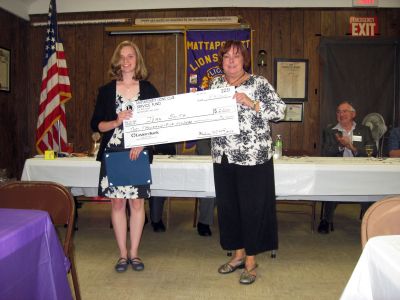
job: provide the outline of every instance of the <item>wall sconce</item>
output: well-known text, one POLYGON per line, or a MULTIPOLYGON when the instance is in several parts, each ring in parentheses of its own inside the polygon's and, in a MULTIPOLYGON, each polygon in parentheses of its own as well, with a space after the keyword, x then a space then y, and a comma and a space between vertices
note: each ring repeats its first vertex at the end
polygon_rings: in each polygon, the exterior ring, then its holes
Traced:
POLYGON ((257 63, 259 67, 265 67, 266 65, 266 51, 264 50, 259 50, 257 59, 257 63))

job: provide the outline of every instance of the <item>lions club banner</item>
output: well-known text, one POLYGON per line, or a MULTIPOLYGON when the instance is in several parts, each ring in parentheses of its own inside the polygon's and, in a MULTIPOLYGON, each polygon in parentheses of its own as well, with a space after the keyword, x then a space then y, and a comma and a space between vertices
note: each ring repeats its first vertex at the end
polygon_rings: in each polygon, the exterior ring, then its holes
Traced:
POLYGON ((209 82, 215 77, 222 75, 222 71, 218 66, 218 58, 217 54, 221 46, 228 40, 240 40, 248 48, 251 54, 251 32, 249 28, 245 30, 212 30, 208 31, 192 30, 188 30, 186 33, 186 43, 185 47, 186 51, 186 75, 186 92, 194 92, 208 89, 209 82))
MULTIPOLYGON (((238 30, 190 30, 186 31, 185 49, 186 55, 186 92, 194 92, 208 89, 209 84, 214 77, 224 74, 218 65, 218 52, 220 47, 228 40, 240 40, 248 49, 251 54, 251 29, 240 29, 238 30)), ((194 153, 196 141, 188 141, 183 143, 183 153, 194 153)))

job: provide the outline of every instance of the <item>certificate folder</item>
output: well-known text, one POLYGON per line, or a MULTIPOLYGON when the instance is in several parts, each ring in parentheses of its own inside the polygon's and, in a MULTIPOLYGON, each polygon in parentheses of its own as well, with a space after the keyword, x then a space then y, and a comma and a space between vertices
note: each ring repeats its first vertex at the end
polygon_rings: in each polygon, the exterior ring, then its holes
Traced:
POLYGON ((112 186, 143 185, 151 184, 151 175, 149 159, 149 155, 147 151, 142 151, 139 156, 136 160, 131 160, 129 157, 129 151, 122 151, 120 152, 113 152, 105 153, 105 165, 107 173, 109 185, 112 186))

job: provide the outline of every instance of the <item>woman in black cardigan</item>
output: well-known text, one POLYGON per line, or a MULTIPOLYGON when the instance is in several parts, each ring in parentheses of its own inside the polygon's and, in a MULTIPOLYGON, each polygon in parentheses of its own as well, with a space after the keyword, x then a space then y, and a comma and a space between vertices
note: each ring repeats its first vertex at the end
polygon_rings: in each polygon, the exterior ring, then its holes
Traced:
MULTIPOLYGON (((123 120, 129 119, 132 115, 128 102, 159 97, 159 93, 151 83, 145 80, 147 73, 143 58, 136 44, 130 41, 124 41, 117 46, 111 59, 109 74, 113 80, 100 88, 91 122, 91 130, 103 133, 102 139, 97 157, 101 164, 98 192, 100 196, 110 198, 112 203, 111 216, 115 235, 120 253, 115 269, 118 272, 125 272, 130 264, 135 271, 140 271, 144 269, 144 265, 138 254, 138 250, 145 220, 144 199, 150 197, 150 185, 130 186, 109 186, 106 170, 103 159, 104 151, 124 151, 123 120), (129 203, 131 213, 129 222, 130 226, 130 247, 128 252, 127 241, 127 217, 125 211, 127 199, 129 203)), ((135 161, 144 147, 135 147, 130 149, 129 158, 135 161)))

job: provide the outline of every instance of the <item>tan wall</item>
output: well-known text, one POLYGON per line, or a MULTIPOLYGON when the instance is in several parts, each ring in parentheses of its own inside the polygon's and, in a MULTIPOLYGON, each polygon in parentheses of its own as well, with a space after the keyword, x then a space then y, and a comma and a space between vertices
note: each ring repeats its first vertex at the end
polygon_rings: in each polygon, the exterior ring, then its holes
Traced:
MULTIPOLYGON (((308 100, 304 106, 304 122, 283 122, 273 126, 274 134, 283 134, 285 148, 305 151, 317 155, 320 141, 319 113, 320 89, 319 44, 321 36, 346 36, 349 30, 348 21, 350 16, 378 16, 380 36, 400 37, 400 9, 371 9, 367 10, 343 9, 289 9, 247 8, 204 9, 160 10, 89 13, 80 13, 60 14, 57 20, 112 18, 174 17, 239 15, 249 23, 254 31, 253 40, 253 49, 255 56, 260 49, 266 50, 268 64, 263 69, 255 65, 254 72, 263 75, 273 83, 274 79, 273 62, 275 58, 305 58, 309 61, 308 100)), ((151 73, 149 80, 153 82, 162 95, 175 94, 175 35, 144 35, 110 36, 104 30, 106 25, 59 26, 59 34, 63 40, 70 74, 73 98, 66 106, 69 139, 74 142, 76 151, 89 150, 91 131, 89 125, 98 87, 108 81, 106 72, 111 54, 116 44, 125 39, 133 39, 140 47, 144 55, 146 63, 151 73)), ((26 86, 28 93, 23 100, 26 107, 26 115, 17 120, 28 134, 12 142, 34 154, 34 138, 42 68, 41 64, 45 31, 45 27, 30 27, 26 31, 28 50, 27 56, 20 58, 26 62, 26 72, 18 74, 15 81, 26 86)), ((178 36, 179 45, 178 72, 178 91, 183 92, 184 76, 182 36, 178 36)), ((12 167, 18 174, 23 163, 23 154, 18 157, 22 161, 12 167)), ((32 21, 46 21, 46 16, 32 16, 32 21)), ((8 162, 9 155, 1 156, 0 165, 8 162)), ((6 147, 1 139, 1 148, 6 147)), ((11 109, 16 109, 10 101, 11 109)), ((17 47, 25 47, 22 43, 17 47)))

